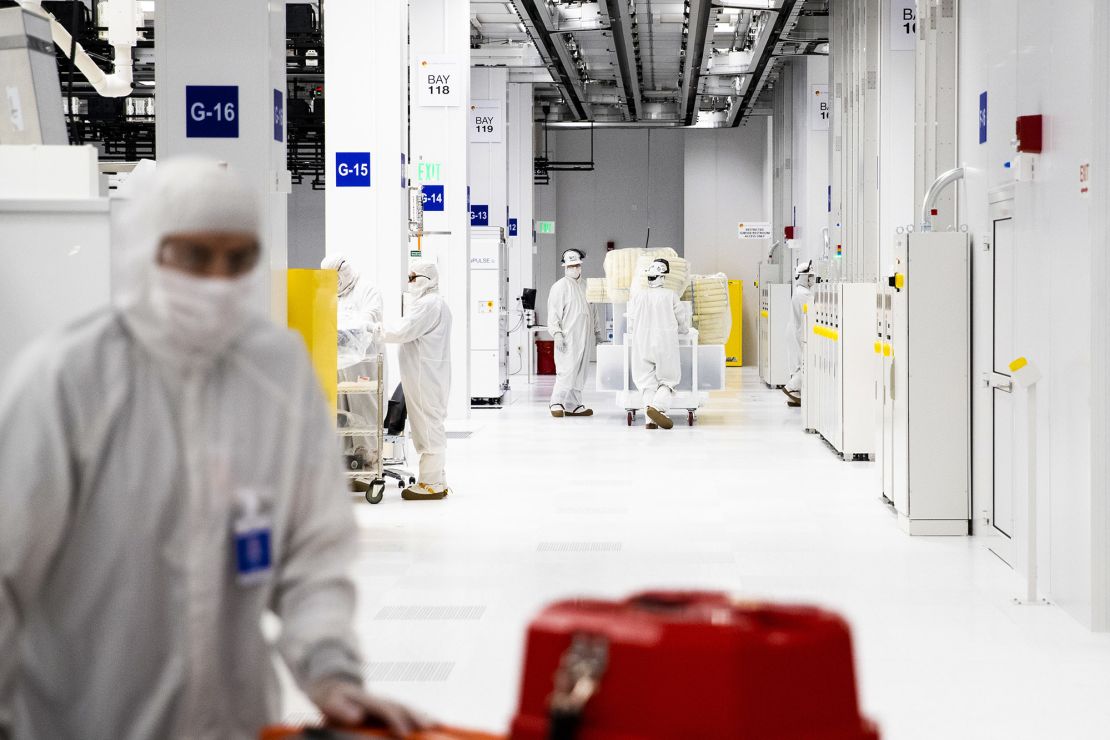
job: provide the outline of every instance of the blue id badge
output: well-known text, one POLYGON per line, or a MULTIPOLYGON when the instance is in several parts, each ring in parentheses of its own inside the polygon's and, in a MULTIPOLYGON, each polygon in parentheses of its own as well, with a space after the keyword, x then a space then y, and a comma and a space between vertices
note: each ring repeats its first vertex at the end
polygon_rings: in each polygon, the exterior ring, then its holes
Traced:
POLYGON ((234 549, 237 579, 240 584, 245 586, 256 585, 267 580, 272 569, 271 526, 270 518, 260 512, 257 496, 250 496, 241 500, 240 513, 235 522, 234 531, 234 549))

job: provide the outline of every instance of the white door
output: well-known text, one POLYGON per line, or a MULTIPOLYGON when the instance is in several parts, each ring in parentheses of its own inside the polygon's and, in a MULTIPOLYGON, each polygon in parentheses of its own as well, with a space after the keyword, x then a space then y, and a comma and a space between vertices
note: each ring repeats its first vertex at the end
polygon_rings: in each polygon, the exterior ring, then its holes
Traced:
MULTIPOLYGON (((993 370, 997 375, 1010 376, 1009 363, 1015 358, 1014 339, 1014 241, 1013 218, 999 218, 993 222, 993 284, 994 288, 993 307, 993 370)), ((1014 398, 1011 390, 996 386, 993 390, 993 458, 992 512, 991 519, 993 527, 1008 539, 1014 536, 1014 490, 1015 484, 1013 447, 1015 442, 1014 425, 1014 398)))

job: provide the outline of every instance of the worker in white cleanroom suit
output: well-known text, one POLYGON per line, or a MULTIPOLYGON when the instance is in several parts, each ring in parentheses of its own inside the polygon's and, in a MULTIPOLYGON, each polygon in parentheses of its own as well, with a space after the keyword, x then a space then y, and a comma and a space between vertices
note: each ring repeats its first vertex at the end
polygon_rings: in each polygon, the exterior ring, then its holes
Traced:
POLYGON ((806 307, 811 300, 814 275, 812 261, 806 261, 798 265, 795 271, 795 283, 792 296, 791 331, 791 359, 794 370, 783 390, 788 398, 787 405, 794 407, 801 406, 801 388, 804 377, 804 332, 806 307))
POLYGON ((419 458, 418 483, 401 492, 404 500, 441 499, 449 494, 445 476, 446 438, 445 424, 451 379, 450 348, 452 317, 446 302, 438 291, 438 270, 434 262, 415 262, 410 266, 408 291, 412 299, 400 323, 385 328, 384 341, 399 344, 399 365, 413 444, 419 458))
MULTIPOLYGON (((360 275, 349 258, 342 255, 332 255, 322 260, 321 269, 336 270, 338 277, 338 297, 337 318, 338 340, 338 378, 340 382, 358 382, 362 380, 377 380, 377 358, 381 348, 375 338, 380 332, 383 314, 383 301, 381 293, 372 282, 360 275)), ((374 427, 381 418, 375 395, 367 393, 349 394, 339 395, 340 411, 348 413, 346 423, 351 426, 374 427)), ((344 439, 344 453, 356 457, 367 467, 377 462, 370 458, 377 445, 373 439, 363 436, 352 436, 344 439)))
POLYGON ((280 719, 278 679, 259 619, 270 610, 282 620, 276 647, 301 688, 330 719, 344 724, 382 716, 399 732, 415 724, 410 712, 363 693, 361 657, 352 634, 356 592, 347 572, 356 554, 355 526, 343 482, 333 422, 301 340, 252 310, 261 257, 259 219, 250 190, 213 160, 163 161, 125 209, 126 233, 117 232, 115 246, 124 258, 120 301, 37 341, 16 360, 0 391, 0 738, 256 738, 260 727, 280 719))
POLYGON ((590 362, 591 349, 600 339, 596 316, 592 306, 587 302, 585 281, 582 277, 582 265, 584 253, 576 249, 567 249, 562 256, 565 275, 552 286, 548 300, 548 329, 555 341, 555 361, 557 374, 550 400, 550 413, 557 418, 568 416, 591 416, 594 412, 582 404, 582 392, 585 386, 590 362))
POLYGON ((649 421, 664 429, 671 429, 674 422, 667 416, 675 390, 681 378, 678 336, 689 332, 689 318, 677 295, 665 286, 665 277, 670 269, 668 260, 660 258, 651 263, 647 270, 648 289, 637 292, 632 298, 628 308, 628 319, 632 334, 631 369, 634 382, 643 394, 643 401, 649 421))

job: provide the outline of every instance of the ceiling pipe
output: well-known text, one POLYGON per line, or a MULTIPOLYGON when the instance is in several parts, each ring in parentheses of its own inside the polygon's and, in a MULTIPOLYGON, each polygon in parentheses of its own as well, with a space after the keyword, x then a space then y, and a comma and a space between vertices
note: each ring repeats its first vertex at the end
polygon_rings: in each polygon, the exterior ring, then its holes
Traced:
POLYGON ((636 61, 632 34, 633 24, 629 10, 628 0, 604 0, 613 32, 612 37, 614 42, 617 61, 617 68, 624 88, 629 114, 633 120, 641 117, 642 96, 641 87, 636 61))
POLYGON ((679 99, 680 103, 680 116, 686 125, 692 124, 697 111, 696 102, 696 95, 703 62, 711 10, 710 0, 690 0, 687 30, 687 39, 679 99))
POLYGON ((542 0, 511 0, 515 9, 525 25, 537 49, 541 55, 550 65, 551 74, 556 84, 563 89, 565 98, 574 117, 584 121, 590 117, 590 112, 577 70, 563 41, 560 34, 554 34, 549 30, 552 25, 545 8, 541 10, 542 0))
POLYGON ((753 107, 756 97, 763 87, 765 76, 774 60, 774 51, 780 36, 785 33, 789 25, 796 23, 797 16, 804 4, 804 0, 785 0, 779 9, 771 11, 776 13, 774 23, 762 44, 759 60, 751 71, 753 75, 741 100, 735 103, 729 115, 729 126, 736 127, 743 119, 749 109, 753 107))

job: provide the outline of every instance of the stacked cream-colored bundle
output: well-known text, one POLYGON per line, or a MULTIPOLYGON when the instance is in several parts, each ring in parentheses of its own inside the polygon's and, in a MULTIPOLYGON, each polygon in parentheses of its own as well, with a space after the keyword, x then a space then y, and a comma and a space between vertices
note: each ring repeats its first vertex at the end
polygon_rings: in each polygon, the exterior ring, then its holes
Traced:
POLYGON ((632 248, 614 250, 607 253, 604 263, 609 300, 615 303, 627 303, 629 296, 629 290, 637 274, 637 264, 639 259, 643 257, 648 258, 648 263, 655 258, 661 257, 673 262, 677 258, 677 254, 672 248, 643 249, 632 248))
POLYGON ((683 298, 693 302, 693 325, 699 332, 699 344, 725 344, 731 331, 731 316, 728 293, 728 279, 726 275, 719 273, 711 276, 692 276, 690 286, 683 298))
POLYGON ((587 278, 587 302, 597 304, 610 302, 609 297, 606 280, 605 278, 587 278))

